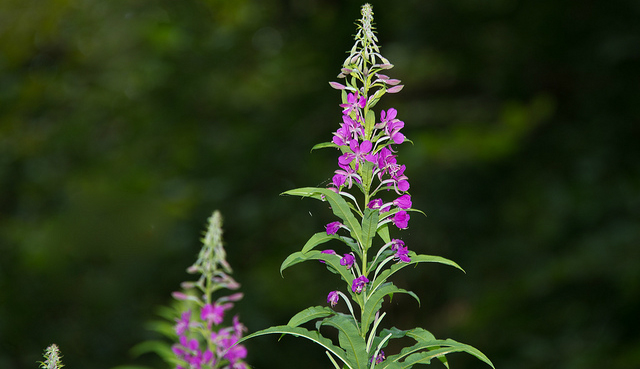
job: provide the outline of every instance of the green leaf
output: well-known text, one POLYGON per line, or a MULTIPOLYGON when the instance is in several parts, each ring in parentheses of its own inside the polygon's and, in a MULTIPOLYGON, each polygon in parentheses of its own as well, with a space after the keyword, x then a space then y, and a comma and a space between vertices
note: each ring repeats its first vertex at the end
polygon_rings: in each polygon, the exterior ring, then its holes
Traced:
POLYGON ((381 87, 374 93, 373 97, 369 100, 369 105, 368 103, 369 108, 373 108, 384 94, 386 93, 386 89, 385 87, 381 87))
POLYGON ((317 149, 328 148, 339 148, 339 146, 332 142, 325 142, 314 145, 311 150, 312 151, 317 149))
POLYGON ((375 317, 375 313, 380 310, 384 297, 396 293, 405 293, 410 295, 416 299, 420 303, 418 296, 414 293, 400 288, 389 282, 380 286, 368 297, 366 305, 362 313, 362 330, 367 333, 369 328, 375 317))
MULTIPOLYGON (((474 356, 494 368, 492 362, 481 352, 477 349, 469 345, 463 344, 451 339, 441 340, 435 339, 431 333, 421 328, 416 328, 405 332, 404 336, 412 338, 417 342, 412 346, 403 348, 399 354, 387 357, 381 368, 410 368, 416 364, 428 364, 432 358, 439 358, 448 366, 447 361, 444 355, 456 352, 465 352, 474 356), (395 362, 400 365, 391 365, 395 362)), ((394 338, 400 337, 402 331, 396 329, 394 338)))
POLYGON ((298 313, 291 318, 287 324, 288 326, 292 327, 296 327, 309 321, 315 319, 322 318, 327 316, 337 314, 331 308, 320 306, 313 306, 315 307, 310 307, 298 313))
POLYGON ((331 326, 338 330, 338 338, 340 346, 345 350, 348 360, 353 364, 354 368, 360 368, 365 369, 368 365, 368 359, 366 351, 366 344, 364 338, 360 335, 360 331, 355 324, 353 317, 343 314, 336 314, 334 316, 324 319, 321 324, 331 326))
POLYGON ((375 112, 370 109, 366 111, 365 120, 365 137, 367 137, 367 139, 370 139, 371 132, 373 132, 373 128, 375 124, 375 112))
POLYGON ((361 251, 359 246, 353 239, 349 237, 341 236, 340 239, 342 241, 351 248, 352 251, 361 258, 362 258, 362 251, 361 251))
POLYGON ((131 348, 130 353, 135 357, 148 353, 154 353, 166 360, 169 360, 175 357, 175 355, 171 349, 171 346, 167 343, 163 341, 155 340, 149 340, 137 344, 131 348))
POLYGON ((411 261, 407 263, 401 262, 394 264, 388 269, 386 269, 378 275, 378 277, 372 282, 371 288, 375 289, 386 281, 391 275, 395 273, 399 270, 407 266, 414 264, 425 262, 431 262, 443 264, 447 265, 452 266, 464 272, 464 270, 456 263, 448 259, 438 256, 418 254, 415 254, 415 252, 409 252, 408 256, 410 257, 411 261))
POLYGON ((237 343, 238 344, 255 337, 271 334, 287 334, 308 339, 323 347, 328 351, 340 359, 348 369, 358 369, 352 365, 347 358, 344 350, 336 346, 328 339, 324 337, 317 331, 310 331, 302 327, 292 327, 285 325, 283 326, 274 326, 251 334, 240 339, 237 343))
POLYGON ((379 334, 379 335, 375 337, 372 347, 377 347, 383 338, 390 334, 391 334, 391 336, 381 348, 385 348, 387 346, 391 339, 397 339, 405 337, 406 333, 406 331, 398 329, 399 328, 393 327, 389 329, 382 329, 379 334))
POLYGON ((377 232, 380 237, 381 237, 385 244, 391 242, 389 231, 389 223, 385 223, 384 225, 379 228, 378 228, 377 232))
POLYGON ((327 242, 333 239, 340 239, 340 237, 336 235, 329 235, 325 232, 320 232, 315 234, 306 242, 301 251, 303 254, 311 250, 316 246, 327 242))
POLYGON ((362 229, 363 249, 366 251, 371 247, 372 241, 375 236, 377 228, 379 216, 379 211, 377 210, 366 208, 364 214, 362 221, 362 229))
POLYGON ((282 264, 280 270, 281 274, 286 268, 307 260, 320 260, 325 261, 325 264, 330 271, 340 274, 343 280, 350 286, 354 278, 353 274, 344 266, 340 265, 340 257, 336 255, 323 253, 317 250, 312 250, 306 253, 296 252, 288 256, 282 264))
POLYGON ((361 237, 362 230, 359 223, 353 214, 349 205, 343 197, 329 189, 323 188, 305 187, 287 191, 282 194, 306 197, 310 197, 318 199, 322 199, 321 195, 323 195, 330 204, 332 210, 335 215, 342 219, 343 224, 347 226, 351 231, 351 235, 361 246, 363 243, 361 237))

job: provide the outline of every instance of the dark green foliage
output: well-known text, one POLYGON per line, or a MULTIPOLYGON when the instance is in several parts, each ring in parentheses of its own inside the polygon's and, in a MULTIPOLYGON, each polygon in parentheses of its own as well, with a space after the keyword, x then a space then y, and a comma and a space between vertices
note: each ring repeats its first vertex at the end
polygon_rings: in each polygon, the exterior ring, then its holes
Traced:
MULTIPOLYGON (((337 94, 327 85, 343 61, 361 2, 248 0, 230 1, 140 1, 8 0, 0 8, 0 369, 36 368, 44 347, 55 341, 63 351, 66 368, 106 368, 132 362, 127 350, 152 335, 143 328, 186 275, 183 270, 198 252, 202 221, 214 207, 225 213, 228 258, 247 297, 236 306, 250 331, 283 323, 310 304, 323 304, 326 292, 336 287, 321 266, 293 267, 282 281, 277 269, 287 255, 331 218, 330 210, 311 201, 282 201, 279 192, 331 179, 331 148, 304 154, 338 125, 337 94)), ((414 187, 421 189, 415 205, 429 216, 415 216, 405 240, 415 252, 444 256, 461 264, 467 275, 446 267, 416 268, 409 273, 398 273, 394 283, 422 297, 419 310, 410 296, 395 295, 388 314, 399 329, 422 326, 481 348, 498 368, 640 368, 640 338, 634 325, 640 306, 640 47, 640 9, 635 1, 517 1, 411 0, 399 2, 373 1, 384 55, 395 63, 394 73, 406 86, 401 95, 386 97, 380 108, 396 107, 406 124, 405 133, 414 143, 401 153, 414 187)), ((326 355, 310 343, 286 337, 286 345, 266 338, 249 347, 249 362, 258 367, 326 367, 326 355)), ((485 365, 463 355, 451 357, 451 368, 472 368, 485 365)), ((140 357, 136 362, 153 365, 152 357, 140 357)))

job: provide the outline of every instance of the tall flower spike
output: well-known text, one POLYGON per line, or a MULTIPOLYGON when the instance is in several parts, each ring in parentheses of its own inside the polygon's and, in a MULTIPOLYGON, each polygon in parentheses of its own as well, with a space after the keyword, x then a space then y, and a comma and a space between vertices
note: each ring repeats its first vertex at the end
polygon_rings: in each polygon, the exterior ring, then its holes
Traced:
MULTIPOLYGON (((327 344, 319 340, 321 326, 329 325, 340 329, 339 345, 350 354, 342 355, 344 351, 333 348, 326 352, 335 368, 360 368, 365 366, 374 369, 376 365, 409 368, 417 364, 428 364, 434 355, 433 347, 442 347, 443 353, 466 351, 492 365, 486 357, 474 348, 451 340, 436 340, 428 331, 421 329, 402 331, 395 328, 393 334, 379 326, 386 313, 381 311, 384 298, 397 293, 407 293, 417 298, 415 293, 398 288, 389 277, 400 269, 420 262, 433 261, 433 256, 419 255, 408 249, 400 239, 390 240, 390 224, 402 230, 408 227, 413 203, 404 166, 397 161, 395 146, 408 141, 401 131, 404 125, 394 108, 379 111, 379 121, 373 108, 384 94, 398 92, 402 87, 400 81, 380 73, 393 67, 380 53, 373 23, 373 10, 368 3, 362 9, 354 44, 337 78, 344 78, 344 83, 330 82, 332 87, 341 91, 342 124, 332 135, 332 141, 319 144, 313 148, 337 148, 341 154, 337 160, 339 168, 326 188, 307 187, 290 190, 283 194, 313 198, 328 203, 336 219, 325 225, 326 232, 318 232, 307 241, 301 251, 292 254, 282 263, 280 271, 306 260, 318 260, 346 283, 346 294, 337 289, 327 294, 327 303, 333 308, 342 299, 351 316, 323 307, 308 308, 295 315, 287 325, 268 328, 247 336, 252 337, 267 334, 289 334, 310 339, 327 348, 327 344), (390 340, 403 337, 413 337, 417 343, 394 354, 382 351, 390 340), (337 246, 349 249, 346 254, 332 250, 319 251, 314 248, 326 242, 334 242, 337 246), (318 318, 315 331, 310 331, 299 325, 318 318), (338 233, 340 227, 347 231, 338 233)), ((441 258, 437 262, 457 266, 454 262, 441 258)))
POLYGON ((203 245, 199 253, 197 261, 187 270, 191 273, 201 273, 197 282, 186 282, 182 284, 184 291, 172 293, 181 304, 181 317, 175 320, 175 332, 178 336, 178 342, 171 347, 179 363, 176 368, 209 368, 234 369, 247 367, 244 360, 248 352, 243 345, 233 345, 241 339, 245 329, 236 316, 231 327, 221 326, 225 318, 225 312, 233 307, 233 303, 243 297, 242 293, 235 293, 213 299, 214 292, 222 289, 235 290, 241 286, 230 276, 231 268, 226 260, 226 253, 223 246, 222 232, 222 215, 216 210, 208 220, 207 231, 202 239, 203 245))
POLYGON ((51 344, 45 351, 44 355, 45 361, 40 363, 40 369, 59 369, 64 366, 61 361, 61 355, 58 346, 55 344, 51 344))

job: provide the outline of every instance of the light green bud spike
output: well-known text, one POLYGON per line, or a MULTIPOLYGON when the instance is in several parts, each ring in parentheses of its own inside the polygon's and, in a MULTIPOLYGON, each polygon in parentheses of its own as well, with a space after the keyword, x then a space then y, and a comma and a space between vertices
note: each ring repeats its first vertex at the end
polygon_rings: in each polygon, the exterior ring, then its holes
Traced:
POLYGON ((46 360, 44 362, 40 362, 40 369, 59 369, 64 366, 61 361, 61 357, 59 349, 56 344, 51 344, 45 351, 44 356, 46 360))

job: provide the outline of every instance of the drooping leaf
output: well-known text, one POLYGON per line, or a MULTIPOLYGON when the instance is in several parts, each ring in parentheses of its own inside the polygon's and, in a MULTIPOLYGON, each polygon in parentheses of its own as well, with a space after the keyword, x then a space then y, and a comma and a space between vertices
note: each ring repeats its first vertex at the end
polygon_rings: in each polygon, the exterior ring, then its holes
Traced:
POLYGON ((372 347, 377 347, 380 343, 383 338, 390 334, 392 335, 381 348, 385 348, 392 339, 397 339, 405 337, 406 331, 394 327, 387 329, 382 329, 378 335, 374 339, 372 347))
POLYGON ((311 250, 316 246, 324 243, 329 241, 333 239, 337 239, 341 238, 337 235, 329 235, 325 232, 320 232, 315 234, 306 242, 301 251, 303 254, 311 250))
POLYGON ((375 317, 375 313, 380 310, 384 297, 394 293, 403 293, 408 294, 415 298, 420 303, 418 296, 415 293, 399 288, 390 282, 379 286, 368 298, 366 306, 362 314, 362 323, 361 321, 363 331, 367 332, 371 323, 372 323, 375 317))
POLYGON ((380 273, 372 283, 371 288, 376 288, 385 282, 391 275, 395 273, 399 270, 407 266, 414 264, 425 262, 430 262, 443 264, 447 265, 452 266, 464 272, 464 270, 456 263, 451 260, 439 256, 416 254, 412 251, 407 254, 411 260, 411 261, 407 263, 403 262, 399 262, 393 265, 389 268, 380 273))
POLYGON ((314 306, 301 311, 292 317, 287 324, 288 326, 292 327, 296 327, 314 319, 323 318, 327 316, 337 314, 331 308, 320 306, 314 306))
MULTIPOLYGON (((441 340, 437 339, 429 332, 421 328, 404 331, 404 336, 412 338, 417 341, 414 345, 403 348, 399 354, 390 356, 381 364, 381 368, 410 368, 416 364, 428 364, 432 358, 438 358, 448 366, 445 355, 450 353, 459 352, 465 352, 474 356, 494 368, 492 362, 481 352, 477 349, 469 345, 461 343, 451 339, 441 340), (394 362, 399 365, 393 365, 394 362)), ((402 331, 396 330, 394 338, 401 336, 402 331)))
POLYGON ((322 199, 322 194, 329 203, 334 214, 340 218, 345 226, 350 229, 352 237, 362 246, 361 232, 362 233, 360 224, 355 217, 349 205, 343 197, 329 189, 323 188, 305 187, 287 191, 282 194, 288 195, 317 198, 315 199, 322 199))
POLYGON ((347 358, 346 352, 339 347, 334 345, 330 340, 324 337, 317 331, 310 331, 302 327, 291 327, 287 325, 283 325, 281 326, 274 326, 248 335, 240 339, 236 344, 239 344, 249 339, 260 336, 271 334, 287 334, 308 339, 325 348, 329 352, 340 359, 348 369, 358 369, 352 365, 347 358))
POLYGON ((338 330, 338 338, 341 348, 345 350, 348 360, 352 363, 354 367, 363 369, 368 367, 368 359, 366 351, 366 343, 354 321, 354 319, 350 315, 340 314, 339 313, 323 320, 321 324, 331 326, 338 330))
POLYGON ((313 146, 311 150, 312 151, 317 149, 328 148, 338 148, 339 146, 332 142, 322 142, 324 143, 319 143, 313 146))
POLYGON ((350 286, 354 278, 353 274, 344 266, 340 265, 340 257, 336 255, 323 253, 317 250, 312 250, 306 253, 296 252, 288 256, 282 264, 280 270, 281 274, 286 268, 307 260, 321 260, 325 262, 325 264, 329 270, 340 275, 345 282, 350 286))

